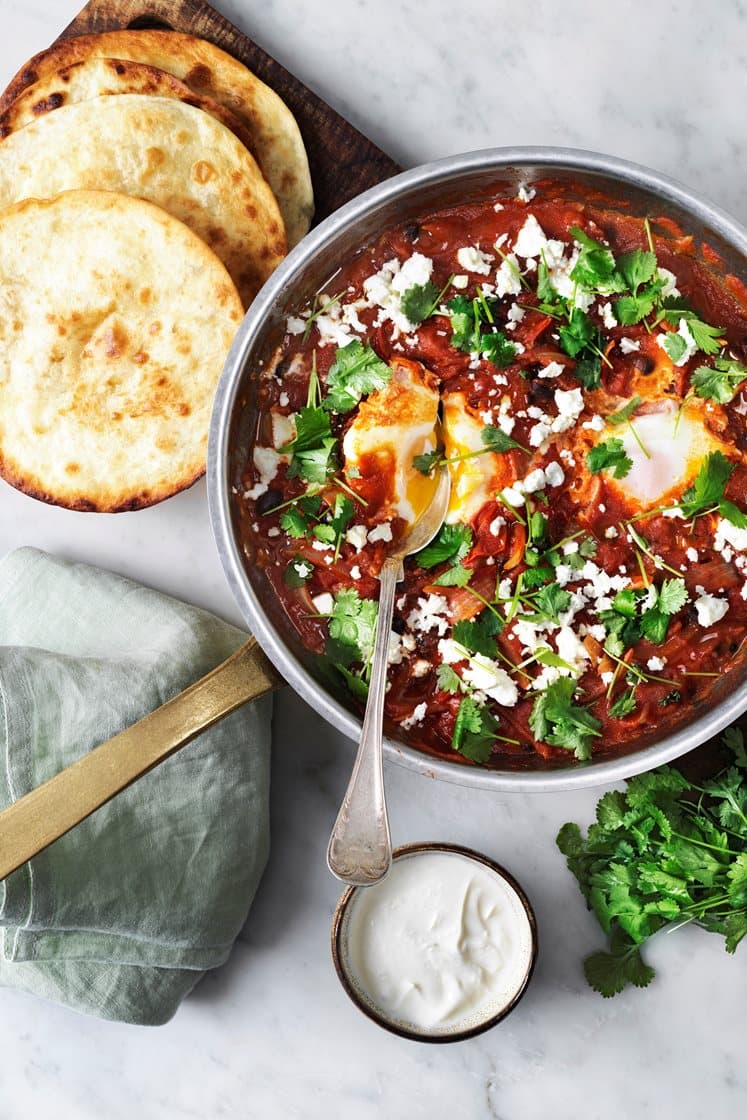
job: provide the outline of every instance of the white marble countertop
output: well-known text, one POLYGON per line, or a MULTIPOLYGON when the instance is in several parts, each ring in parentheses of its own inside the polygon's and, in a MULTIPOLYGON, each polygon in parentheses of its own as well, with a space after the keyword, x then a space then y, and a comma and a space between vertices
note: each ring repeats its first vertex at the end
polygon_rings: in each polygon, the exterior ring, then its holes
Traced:
MULTIPOLYGON (((504 797, 437 783, 394 766, 386 768, 394 841, 445 839, 478 847, 512 868, 535 903, 542 947, 534 980, 520 1007, 497 1029, 469 1042, 438 1048, 400 1040, 376 1028, 352 1007, 337 983, 329 953, 329 925, 340 888, 325 869, 324 848, 352 761, 352 747, 288 691, 277 706, 274 729, 273 855, 243 939, 228 965, 200 985, 169 1025, 153 1030, 99 1023, 10 991, 0 991, 0 1116, 5 1120, 47 1115, 60 1120, 199 1118, 387 1117, 528 1120, 550 1114, 558 1120, 637 1117, 734 1118, 745 1115, 747 1068, 744 1061, 745 953, 729 959, 719 938, 691 929, 658 941, 648 954, 659 973, 651 987, 604 1001, 585 986, 579 962, 601 939, 553 842, 564 820, 589 821, 599 792, 504 797)), ((446 0, 332 0, 314 5, 290 0, 222 0, 224 13, 406 166, 462 150, 493 145, 558 144, 601 150, 657 167, 709 196, 743 220, 747 219, 744 52, 747 11, 743 0, 704 5, 695 0, 622 0, 612 4, 446 0)), ((238 620, 211 538, 203 484, 149 511, 111 517, 76 514, 42 505, 0 484, 0 551, 25 543, 108 566, 238 620)), ((0 0, 0 86, 75 15, 80 0, 0 0)))

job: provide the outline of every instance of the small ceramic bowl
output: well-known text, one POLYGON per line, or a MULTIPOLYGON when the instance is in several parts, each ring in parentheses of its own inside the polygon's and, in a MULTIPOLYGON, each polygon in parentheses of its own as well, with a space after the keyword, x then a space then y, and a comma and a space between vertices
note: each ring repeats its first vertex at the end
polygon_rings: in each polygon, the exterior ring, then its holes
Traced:
POLYGON ((341 897, 334 915, 331 939, 332 955, 339 979, 348 996, 364 1014, 386 1030, 410 1040, 440 1043, 461 1041, 475 1036, 495 1026, 515 1008, 527 987, 533 971, 538 949, 536 922, 531 904, 518 882, 502 866, 475 850, 447 843, 430 842, 407 845, 394 850, 392 871, 383 883, 368 887, 348 887, 341 897), (488 1000, 484 1007, 464 1015, 461 1022, 444 1026, 420 1026, 383 1008, 361 974, 364 970, 355 963, 356 952, 351 946, 350 931, 358 926, 373 931, 392 916, 397 907, 397 893, 392 897, 392 884, 396 879, 388 880, 401 860, 411 861, 430 853, 444 853, 461 859, 464 863, 465 881, 469 879, 470 865, 478 865, 481 878, 487 873, 497 879, 499 892, 508 901, 522 947, 518 971, 500 996, 488 1000), (361 911, 356 922, 356 910, 365 900, 366 909, 361 911), (385 895, 382 889, 385 883, 388 888, 385 895))

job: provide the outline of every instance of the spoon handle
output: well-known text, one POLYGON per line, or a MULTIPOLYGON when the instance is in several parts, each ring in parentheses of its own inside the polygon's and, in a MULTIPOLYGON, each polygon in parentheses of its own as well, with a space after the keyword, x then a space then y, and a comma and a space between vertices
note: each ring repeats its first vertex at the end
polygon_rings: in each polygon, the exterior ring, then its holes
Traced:
POLYGON ((364 886, 377 882, 385 876, 391 864, 392 853, 384 790, 382 752, 382 722, 388 660, 389 639, 396 587, 402 572, 401 558, 388 558, 380 573, 380 599, 368 697, 358 750, 349 784, 331 835, 327 855, 328 867, 336 877, 349 884, 364 886))

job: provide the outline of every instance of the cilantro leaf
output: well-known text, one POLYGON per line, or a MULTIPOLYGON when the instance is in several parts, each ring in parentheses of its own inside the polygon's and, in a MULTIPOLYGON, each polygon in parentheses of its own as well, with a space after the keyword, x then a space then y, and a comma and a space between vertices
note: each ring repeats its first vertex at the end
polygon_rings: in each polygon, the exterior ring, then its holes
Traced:
POLYGON ((581 246, 578 258, 571 274, 571 279, 587 290, 607 294, 621 290, 625 285, 620 275, 616 272, 615 259, 610 249, 597 242, 586 234, 579 227, 575 226, 569 229, 574 238, 581 246))
POLYGON ((421 568, 431 568, 445 561, 455 564, 464 559, 472 547, 473 535, 471 528, 467 525, 462 523, 444 524, 435 538, 431 543, 415 555, 415 561, 421 568))
POLYGON ((486 708, 482 707, 470 696, 464 696, 460 703, 452 737, 452 748, 474 762, 484 763, 490 758, 498 727, 498 721, 486 708))
POLYGON ((722 405, 732 400, 741 384, 747 379, 747 366, 735 359, 722 357, 715 360, 713 367, 701 366, 693 372, 692 383, 698 396, 705 399, 711 399, 722 405))
POLYGON ((295 556, 289 563, 283 573, 283 582, 290 588, 297 589, 304 586, 314 571, 314 565, 301 556, 295 556))
POLYGON ((580 356, 577 360, 573 373, 576 378, 585 389, 591 390, 599 387, 601 380, 601 371, 602 361, 599 355, 591 354, 580 356))
POLYGON ((401 297, 401 309, 410 323, 417 326, 432 314, 439 297, 439 290, 432 281, 428 281, 424 284, 416 284, 406 290, 401 297))
POLYGON ((367 681, 357 674, 353 672, 343 664, 335 664, 334 667, 342 676, 349 691, 355 698, 364 703, 368 700, 369 687, 367 681))
POLYGON ((664 286, 664 281, 654 274, 651 279, 644 287, 635 288, 630 295, 625 295, 616 300, 613 306, 615 316, 621 325, 628 326, 636 324, 640 322, 651 314, 659 300, 664 286))
POLYGON ((430 475, 433 470, 443 462, 444 458, 443 451, 439 449, 418 455, 413 457, 413 467, 425 476, 430 475))
POLYGON ((378 611, 378 605, 374 600, 360 599, 357 590, 345 588, 335 593, 333 609, 328 623, 329 635, 326 653, 334 661, 344 665, 349 665, 356 662, 367 664, 371 659, 375 637, 378 611))
POLYGON ((337 439, 330 436, 322 440, 320 446, 304 450, 294 452, 288 471, 288 478, 300 477, 307 482, 317 484, 324 484, 331 475, 335 473, 338 465, 337 454, 337 439))
POLYGON ((604 470, 610 470, 614 478, 621 479, 627 476, 633 466, 633 462, 626 452, 622 441, 617 437, 612 439, 599 443, 590 450, 587 457, 587 467, 591 473, 597 474, 604 470))
POLYGON ((614 413, 607 416, 607 422, 615 426, 629 422, 638 407, 643 403, 642 398, 638 396, 634 396, 627 404, 614 413))
POLYGON ((445 663, 440 663, 437 669, 436 675, 438 688, 449 693, 460 693, 469 691, 469 687, 459 676, 451 666, 445 663))
POLYGON ((295 504, 283 512, 280 517, 280 524, 282 529, 291 537, 295 539, 305 538, 310 531, 310 527, 308 522, 299 508, 295 504))
POLYGON ((440 586, 451 586, 464 587, 468 585, 474 573, 472 570, 465 567, 458 561, 434 580, 434 584, 440 586))
POLYGON ((546 688, 535 700, 529 720, 534 735, 540 741, 572 751, 579 760, 588 760, 592 754, 592 739, 600 734, 601 723, 586 709, 573 704, 577 683, 572 677, 561 677, 546 688))
POLYGON ((305 405, 294 417, 296 432, 294 439, 279 449, 281 453, 295 453, 305 451, 319 447, 324 439, 331 436, 330 421, 329 416, 323 409, 305 405))
POLYGON ((623 718, 635 711, 637 704, 635 696, 635 689, 631 688, 620 695, 609 708, 609 713, 612 718, 623 718))
POLYGON ((463 647, 470 653, 478 653, 490 658, 496 658, 496 638, 503 628, 502 620, 491 610, 485 609, 476 620, 461 620, 455 623, 452 632, 452 638, 459 645, 463 647))
POLYGON ((556 581, 541 588, 533 600, 534 607, 541 615, 553 622, 559 623, 559 615, 569 609, 572 599, 570 592, 561 587, 556 581))
POLYGON ((392 374, 388 364, 379 357, 368 342, 364 345, 356 339, 345 346, 337 350, 335 361, 329 370, 327 377, 327 393, 322 406, 329 411, 344 413, 351 411, 359 402, 363 396, 383 388, 391 379, 392 374))
POLYGON ((686 518, 693 517, 719 503, 723 499, 726 486, 735 466, 721 451, 714 451, 706 457, 693 483, 683 494, 679 504, 686 518))
POLYGON ((718 511, 724 518, 739 528, 747 528, 747 515, 732 502, 722 498, 718 505, 718 511))
POLYGON ((646 987, 654 977, 655 971, 642 960, 639 948, 632 940, 620 936, 611 952, 599 951, 588 956, 584 962, 584 974, 591 988, 607 999, 621 992, 629 983, 639 987, 646 987))
POLYGON ((626 288, 632 292, 636 292, 641 285, 653 279, 657 266, 657 259, 655 253, 639 250, 623 253, 617 260, 617 269, 625 284, 626 288))
POLYGON ((517 352, 516 345, 508 339, 502 331, 496 331, 482 334, 480 340, 480 352, 493 364, 499 368, 505 368, 513 362, 517 352))
POLYGON ((674 325, 678 324, 680 320, 684 319, 698 349, 709 355, 717 354, 724 344, 723 328, 711 326, 700 319, 692 310, 679 306, 667 307, 664 314, 667 321, 674 325))
POLYGON ((685 337, 678 332, 670 331, 661 339, 661 344, 668 355, 675 364, 682 358, 688 348, 688 343, 685 337))
POLYGON ((658 591, 658 607, 670 615, 676 614, 685 604, 689 598, 684 579, 678 578, 664 580, 658 591))
POLYGON ((451 344, 456 348, 467 353, 478 352, 480 344, 480 322, 474 306, 478 301, 473 301, 462 295, 458 295, 448 301, 447 306, 452 332, 451 344))
POLYGON ((499 453, 512 449, 527 450, 510 436, 497 426, 489 425, 482 429, 481 434, 481 440, 487 450, 492 452, 499 453))
POLYGON ((568 323, 559 327, 560 344, 563 350, 572 357, 576 357, 593 342, 597 339, 598 333, 589 315, 581 309, 576 307, 571 311, 568 323))

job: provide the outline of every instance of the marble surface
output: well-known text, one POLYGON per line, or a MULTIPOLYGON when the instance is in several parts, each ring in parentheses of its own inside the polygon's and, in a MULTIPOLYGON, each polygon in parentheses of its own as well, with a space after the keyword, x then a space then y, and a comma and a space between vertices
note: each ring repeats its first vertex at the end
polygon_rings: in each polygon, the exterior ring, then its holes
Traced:
MULTIPOLYGON (((12 992, 0 991, 0 1115, 6 1120, 45 1114, 61 1120, 194 1118, 439 1117, 528 1120, 551 1113, 557 1120, 641 1117, 743 1117, 747 1100, 744 1052, 746 957, 728 958, 719 939, 692 929, 659 939, 649 954, 659 973, 652 987, 605 1001, 586 988, 579 962, 601 939, 553 843, 559 825, 570 818, 588 823, 599 791, 529 796, 501 796, 449 786, 389 765, 387 776, 394 842, 439 838, 475 846, 506 864, 522 882, 537 908, 541 948, 536 975, 521 1005, 502 1026, 473 1041, 437 1048, 389 1037, 357 1013, 339 987, 329 958, 329 924, 340 889, 325 870, 324 849, 352 760, 351 746, 289 692, 275 708, 273 784, 273 855, 247 928, 228 965, 202 983, 167 1027, 150 1030, 102 1024, 12 992)), ((716 8, 691 0, 621 0, 616 4, 431 0, 332 0, 314 5, 290 0, 222 0, 223 12, 406 166, 461 150, 492 145, 559 144, 609 151, 677 176, 745 220, 747 167, 744 124, 746 8, 743 0, 721 0, 716 8)), ((0 551, 26 543, 114 568, 238 620, 211 539, 203 484, 155 509, 106 519, 44 507, 0 484, 0 551)), ((78 8, 78 0, 0 0, 0 85, 29 56, 53 38, 78 8)))

